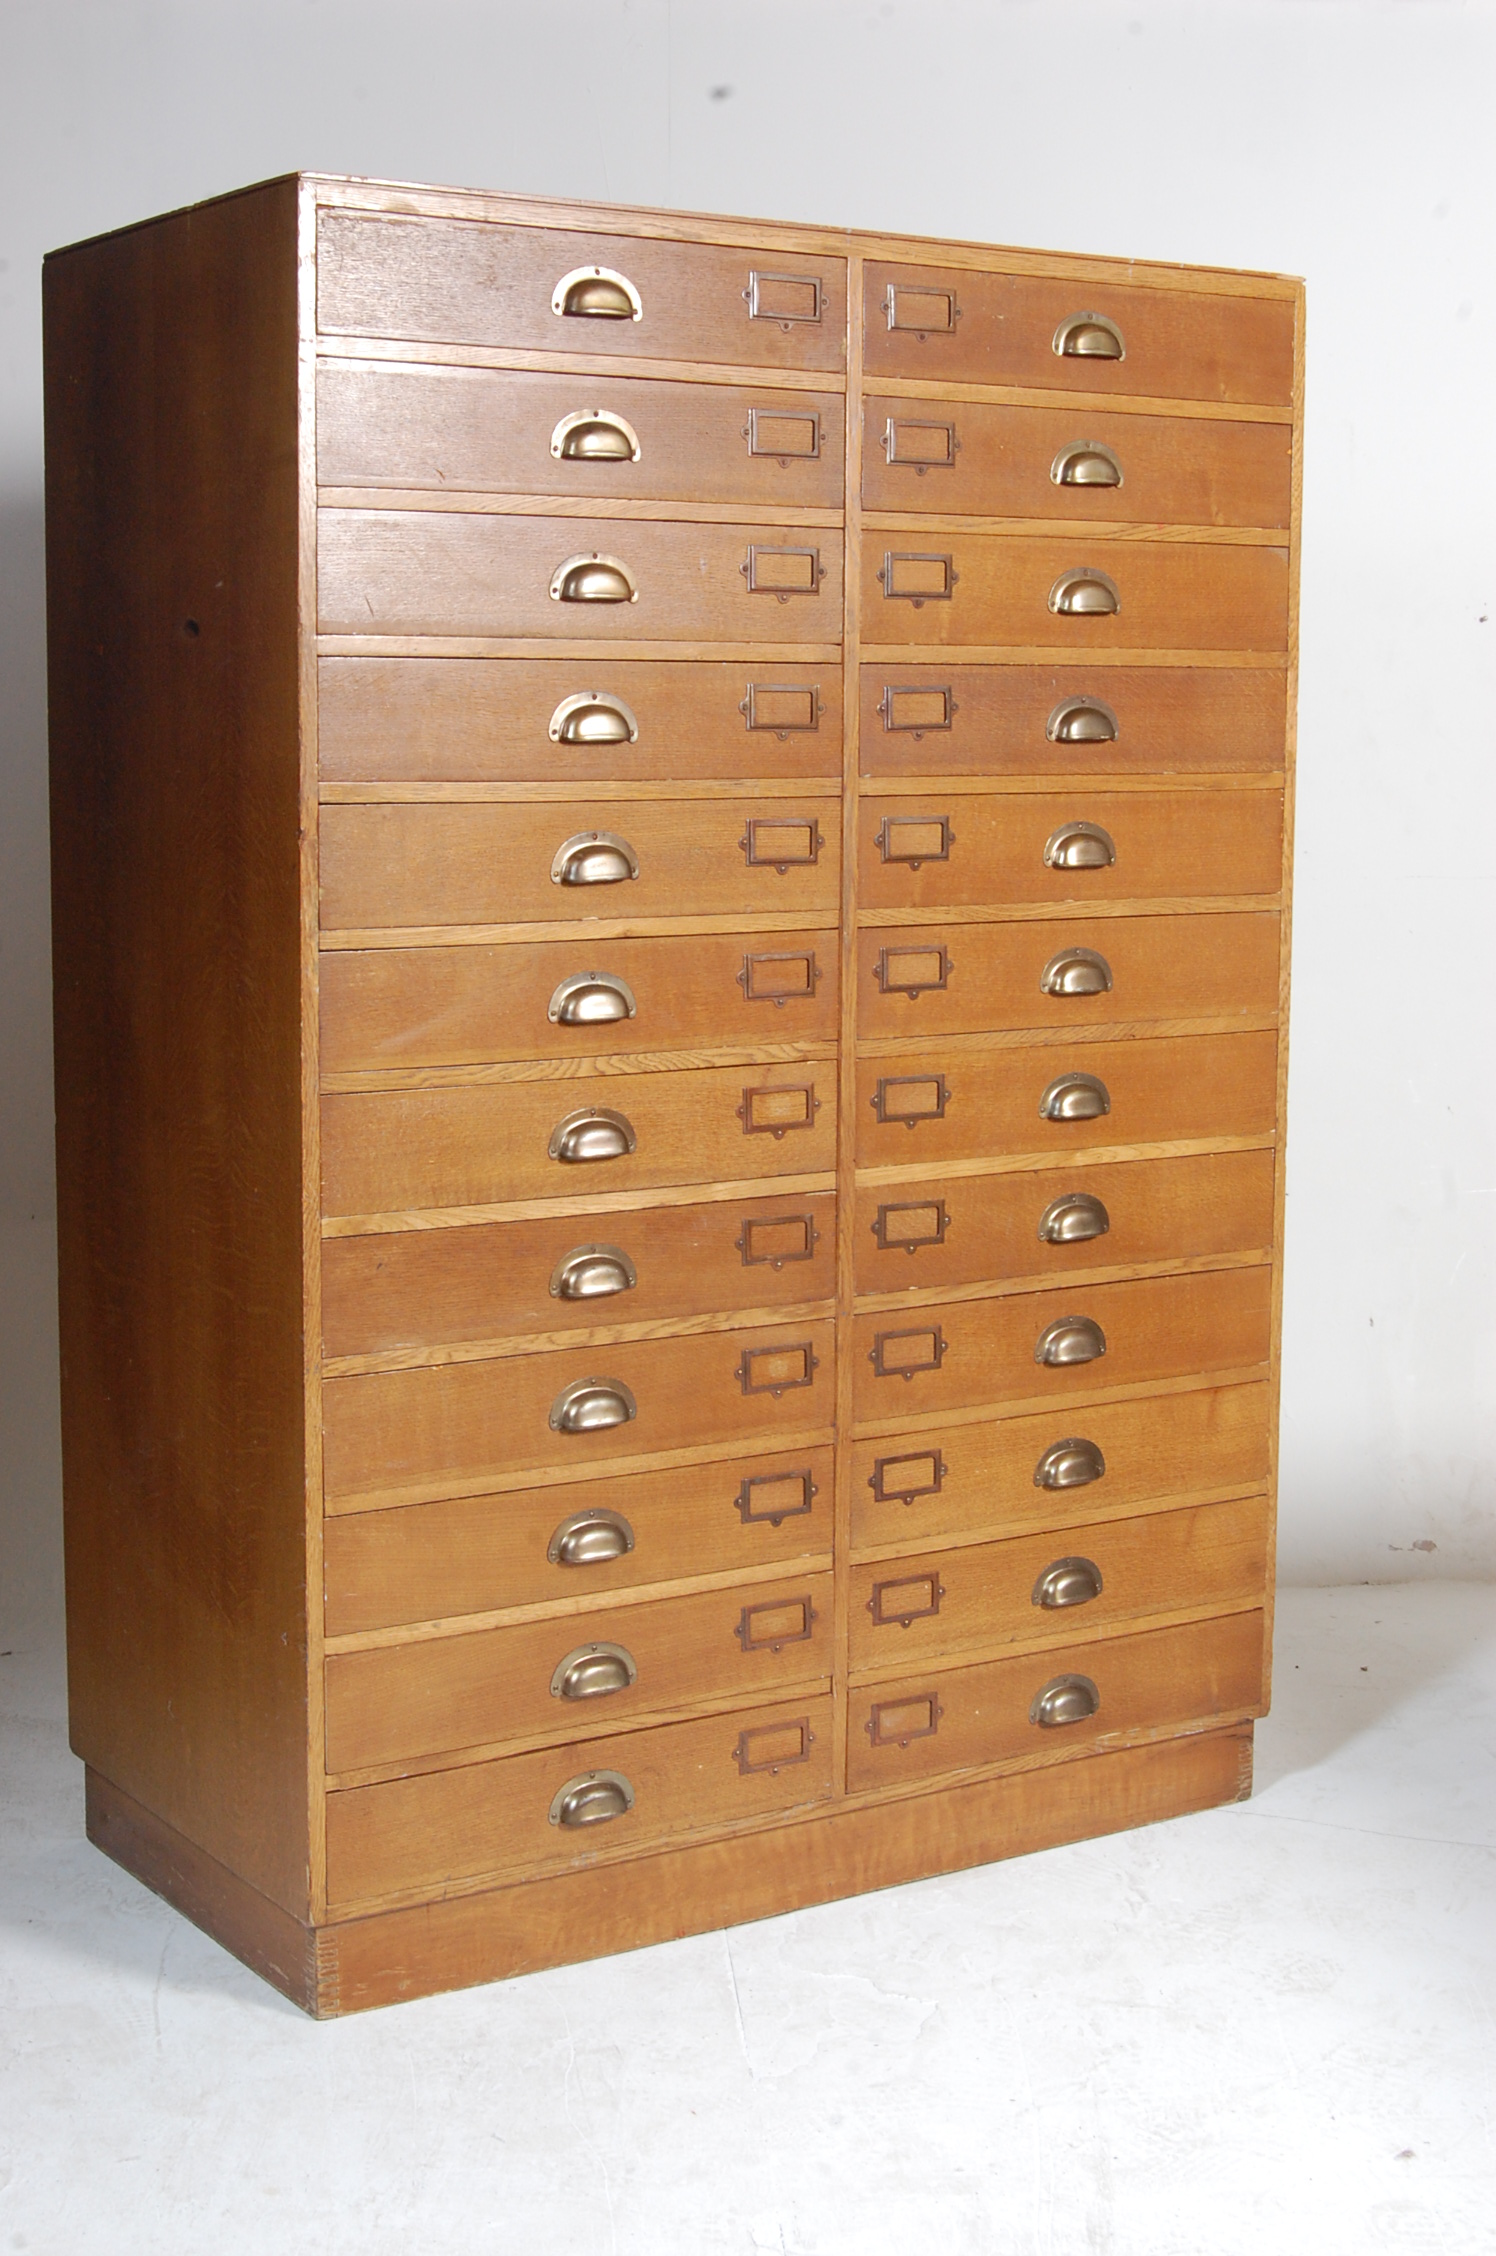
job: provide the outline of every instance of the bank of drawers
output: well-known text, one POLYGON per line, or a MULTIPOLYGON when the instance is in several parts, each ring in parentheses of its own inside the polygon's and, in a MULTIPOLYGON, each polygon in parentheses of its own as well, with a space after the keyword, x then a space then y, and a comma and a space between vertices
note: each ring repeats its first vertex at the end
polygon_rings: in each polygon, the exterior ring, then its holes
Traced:
POLYGON ((319 624, 329 638, 419 638, 405 654, 334 642, 320 659, 324 1312, 329 1893, 340 1909, 618 1854, 852 1794, 1250 1712, 1260 1701, 1266 1548, 1289 493, 1290 310, 1279 303, 1125 287, 1086 307, 1066 281, 875 263, 866 268, 859 765, 867 781, 857 831, 855 1180, 838 1180, 845 303, 843 262, 654 240, 340 213, 322 222, 320 325, 379 351, 328 357, 318 378, 319 624), (851 1629, 834 1637, 838 1449, 851 1629), (596 357, 597 370, 482 365, 487 351, 596 357), (916 392, 920 381, 1047 391, 1050 403, 916 392), (852 1222, 854 1305, 837 1309, 838 1201, 852 1222), (837 1432, 837 1349, 851 1357, 851 1427, 837 1432), (1150 664, 1147 654, 1197 651, 1248 663, 1150 664), (839 1670, 851 1704, 839 1746, 830 1691, 839 1670), (1162 415, 1171 397, 1242 412, 1162 415))

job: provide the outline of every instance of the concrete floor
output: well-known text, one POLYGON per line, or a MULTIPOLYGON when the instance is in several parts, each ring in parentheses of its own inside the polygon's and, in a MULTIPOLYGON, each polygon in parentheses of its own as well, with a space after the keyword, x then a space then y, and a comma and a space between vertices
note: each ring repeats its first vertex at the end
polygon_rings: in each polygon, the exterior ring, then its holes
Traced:
POLYGON ((0 2249, 63 2256, 716 2256, 893 2256, 1361 2256, 1496 2249, 1491 2097, 1496 1936, 1496 1607, 1488 1584, 1285 1592, 1280 1603, 1276 1711, 1258 1733, 1258 1796, 1249 1804, 736 1931, 315 2027, 81 1839, 81 1774, 65 1750, 56 1650, 18 1648, 4 1660, 0 2249))

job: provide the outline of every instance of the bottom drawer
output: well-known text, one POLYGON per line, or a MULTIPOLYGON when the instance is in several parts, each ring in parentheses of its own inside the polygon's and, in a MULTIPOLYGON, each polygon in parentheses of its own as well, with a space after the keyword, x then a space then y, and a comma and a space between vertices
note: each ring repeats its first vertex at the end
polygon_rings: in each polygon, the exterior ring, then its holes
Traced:
POLYGON ((670 1839, 826 1800, 831 1792, 831 1701, 823 1696, 635 1732, 334 1793, 327 1800, 327 1869, 330 1907, 336 1910, 489 1877, 549 1872, 585 1864, 600 1854, 643 1849, 670 1839))
POLYGON ((1133 1731, 1203 1722, 1231 1712, 1260 1707, 1263 1680, 1264 1616, 1257 1610, 1195 1624, 1088 1642, 1037 1654, 904 1679, 853 1695, 849 1710, 848 1791, 898 1786, 935 1775, 1042 1754, 1077 1751, 1133 1731))

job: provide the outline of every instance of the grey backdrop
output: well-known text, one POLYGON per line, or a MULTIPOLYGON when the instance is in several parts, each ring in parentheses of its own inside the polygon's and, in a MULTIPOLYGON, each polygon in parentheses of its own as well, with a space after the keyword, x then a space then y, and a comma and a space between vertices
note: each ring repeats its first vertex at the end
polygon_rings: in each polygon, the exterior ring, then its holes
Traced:
POLYGON ((295 167, 1276 269, 1308 276, 1310 364, 1281 1543, 1286 1578, 1323 1582, 1496 1572, 1496 1189, 1492 873, 1496 852, 1496 684, 1492 678, 1492 380, 1496 12, 1453 0, 714 0, 407 0, 6 0, 0 27, 0 634, 3 638, 3 865, 0 886, 5 1071, 0 1086, 7 1613, 40 1631, 56 1618, 58 1576, 48 1008, 38 266, 46 248, 295 167))

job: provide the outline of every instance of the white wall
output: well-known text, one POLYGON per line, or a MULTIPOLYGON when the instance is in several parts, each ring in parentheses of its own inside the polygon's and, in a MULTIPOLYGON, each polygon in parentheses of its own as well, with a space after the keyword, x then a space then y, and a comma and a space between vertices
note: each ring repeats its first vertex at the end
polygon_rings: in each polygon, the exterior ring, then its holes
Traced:
MULTIPOLYGON (((1285 1575, 1309 1581, 1496 1572, 1496 1187, 1492 889, 1496 704, 1490 620, 1496 526, 1491 88, 1496 84, 1496 17, 1490 5, 1368 0, 608 0, 406 0, 7 0, 1 37, 0 555, 6 832, 0 882, 6 1023, 5 1193, 17 1217, 45 1216, 49 1200, 37 264, 45 248, 296 166, 1298 272, 1311 284, 1282 1536, 1285 1575)), ((50 1526, 48 1401, 32 1385, 25 1532, 50 1526)), ((33 1295, 20 1320, 33 1345, 43 1319, 33 1295)), ((49 1541, 38 1533, 32 1564, 51 1581, 49 1541)))

